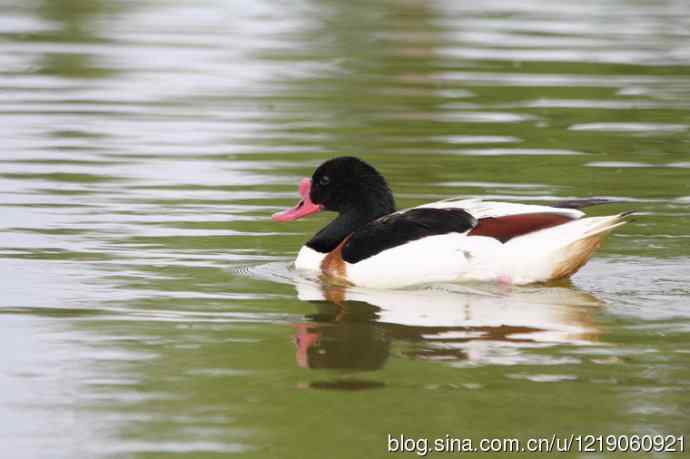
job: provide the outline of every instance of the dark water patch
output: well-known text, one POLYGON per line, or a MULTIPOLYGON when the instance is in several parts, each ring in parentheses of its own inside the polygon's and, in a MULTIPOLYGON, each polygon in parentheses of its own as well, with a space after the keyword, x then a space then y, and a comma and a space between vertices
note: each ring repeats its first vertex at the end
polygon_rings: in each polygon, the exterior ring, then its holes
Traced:
POLYGON ((347 391, 358 391, 374 389, 380 389, 385 388, 385 384, 377 381, 356 380, 350 379, 342 379, 344 380, 330 381, 317 381, 309 383, 309 387, 313 389, 322 390, 347 391))

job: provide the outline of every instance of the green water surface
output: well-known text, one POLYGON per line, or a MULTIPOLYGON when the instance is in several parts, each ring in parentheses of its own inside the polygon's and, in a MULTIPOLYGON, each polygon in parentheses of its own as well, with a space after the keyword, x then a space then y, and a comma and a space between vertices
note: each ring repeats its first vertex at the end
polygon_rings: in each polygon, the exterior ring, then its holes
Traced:
MULTIPOLYGON (((577 434, 668 434, 688 436, 690 425, 690 3, 683 0, 486 1, 186 0, 0 0, 0 445, 6 458, 323 458, 387 458, 387 435, 417 438, 527 438, 577 434), (410 292, 342 291, 297 276, 288 267, 302 244, 333 216, 324 214, 289 224, 273 223, 270 214, 297 201, 296 184, 325 159, 344 154, 366 158, 388 178, 401 208, 456 195, 545 204, 571 198, 606 197, 617 202, 590 209, 594 216, 636 209, 634 221, 620 229, 572 281, 546 286, 435 286, 410 292)), ((586 454, 573 451, 562 457, 603 457, 615 453, 586 454)))

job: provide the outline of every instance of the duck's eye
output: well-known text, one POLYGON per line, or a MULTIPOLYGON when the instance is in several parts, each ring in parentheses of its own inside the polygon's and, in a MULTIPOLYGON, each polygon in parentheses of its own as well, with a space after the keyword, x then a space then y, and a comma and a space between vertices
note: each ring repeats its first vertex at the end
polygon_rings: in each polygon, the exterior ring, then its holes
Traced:
POLYGON ((323 186, 325 186, 329 184, 330 183, 330 179, 329 177, 324 175, 319 180, 319 184, 323 186))

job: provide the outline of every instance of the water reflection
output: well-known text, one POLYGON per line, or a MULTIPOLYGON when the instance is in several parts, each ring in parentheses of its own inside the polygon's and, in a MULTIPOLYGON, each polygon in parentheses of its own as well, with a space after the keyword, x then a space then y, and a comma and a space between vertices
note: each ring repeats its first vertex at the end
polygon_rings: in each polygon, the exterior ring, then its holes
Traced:
POLYGON ((44 48, 34 64, 39 73, 70 78, 100 77, 111 76, 112 70, 100 65, 96 61, 93 45, 107 42, 100 32, 103 21, 98 21, 107 14, 122 8, 104 0, 45 0, 38 3, 36 10, 37 15, 45 22, 56 26, 25 37, 25 40, 39 44, 38 49, 44 48))
POLYGON ((444 361, 457 365, 511 364, 524 363, 559 363, 562 359, 550 360, 542 355, 532 357, 526 350, 560 344, 585 345, 597 342, 601 332, 592 319, 602 304, 595 296, 566 285, 543 287, 511 287, 488 285, 473 286, 441 285, 411 290, 375 290, 329 285, 299 278, 296 284, 299 299, 315 304, 316 312, 307 316, 308 322, 295 324, 296 363, 303 368, 371 371, 381 369, 392 354, 406 358, 444 361))
MULTIPOLYGON (((443 41, 443 30, 433 24, 438 18, 435 3, 414 1, 366 3, 366 7, 328 0, 310 0, 314 9, 308 17, 309 25, 289 35, 290 39, 296 46, 286 51, 282 58, 288 58, 304 70, 294 78, 281 79, 276 86, 281 91, 275 95, 290 104, 290 116, 297 116, 313 130, 315 124, 323 135, 320 143, 326 150, 367 156, 390 152, 398 153, 401 146, 419 146, 429 136, 428 127, 418 121, 430 112, 435 113, 447 97, 453 99, 471 97, 472 93, 459 88, 443 93, 444 87, 431 80, 428 71, 442 65, 435 50, 443 41), (315 36, 328 38, 314 41, 315 36)), ((284 118, 271 117, 277 129, 293 136, 294 126, 286 126, 284 118)))

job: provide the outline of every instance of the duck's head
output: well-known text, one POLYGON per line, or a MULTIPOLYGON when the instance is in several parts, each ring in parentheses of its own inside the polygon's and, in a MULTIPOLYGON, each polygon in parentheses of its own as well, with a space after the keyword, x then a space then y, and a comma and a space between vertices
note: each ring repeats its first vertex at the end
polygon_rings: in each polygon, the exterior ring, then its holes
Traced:
POLYGON ((299 219, 323 210, 333 211, 342 214, 357 214, 370 219, 374 219, 392 212, 395 208, 393 195, 382 175, 372 166, 366 162, 356 157, 337 157, 323 163, 316 169, 311 178, 304 178, 299 185, 299 192, 303 199, 294 207, 272 215, 273 220, 281 222, 299 219))

